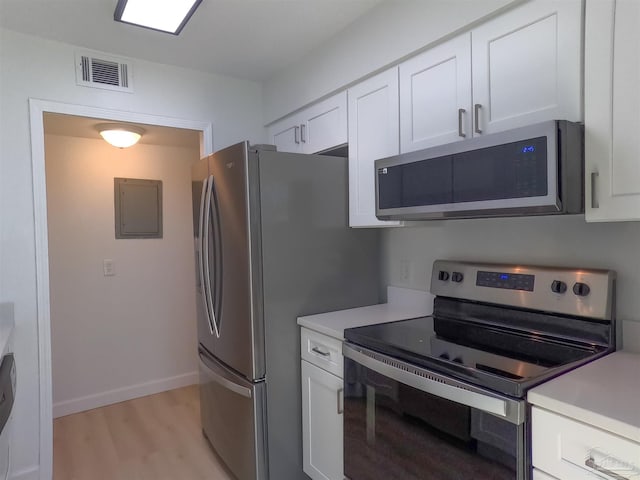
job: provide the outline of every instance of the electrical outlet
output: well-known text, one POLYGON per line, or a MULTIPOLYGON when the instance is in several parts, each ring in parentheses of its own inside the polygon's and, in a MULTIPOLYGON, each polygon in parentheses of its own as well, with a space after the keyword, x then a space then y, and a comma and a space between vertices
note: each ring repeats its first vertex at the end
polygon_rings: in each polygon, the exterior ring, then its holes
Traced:
POLYGON ((400 281, 405 282, 409 282, 411 278, 411 265, 410 261, 406 260, 401 260, 399 263, 399 271, 400 281))

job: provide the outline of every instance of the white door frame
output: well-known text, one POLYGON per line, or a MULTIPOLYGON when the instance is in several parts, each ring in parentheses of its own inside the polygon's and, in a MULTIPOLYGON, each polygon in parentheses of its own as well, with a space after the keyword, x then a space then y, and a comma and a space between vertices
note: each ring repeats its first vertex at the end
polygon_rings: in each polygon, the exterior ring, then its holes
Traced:
POLYGON ((52 398, 51 343, 48 236, 45 161, 45 145, 43 116, 45 112, 64 114, 124 122, 129 122, 202 131, 200 151, 202 157, 213 152, 213 129, 211 123, 173 118, 133 112, 114 110, 29 98, 33 190, 35 235, 36 277, 38 342, 39 346, 39 402, 40 406, 39 423, 40 440, 39 445, 39 476, 40 480, 52 480, 53 466, 53 431, 52 398))

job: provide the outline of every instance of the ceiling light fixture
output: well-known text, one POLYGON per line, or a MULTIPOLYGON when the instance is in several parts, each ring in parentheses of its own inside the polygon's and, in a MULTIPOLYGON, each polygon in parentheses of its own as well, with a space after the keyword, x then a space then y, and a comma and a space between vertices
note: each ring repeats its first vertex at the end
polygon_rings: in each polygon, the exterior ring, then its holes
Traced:
POLYGON ((179 34, 202 1, 203 0, 118 0, 114 15, 114 20, 177 35, 179 34))
POLYGON ((145 132, 142 128, 129 125, 113 123, 96 124, 96 128, 105 141, 106 141, 113 146, 120 148, 127 148, 137 143, 145 132))

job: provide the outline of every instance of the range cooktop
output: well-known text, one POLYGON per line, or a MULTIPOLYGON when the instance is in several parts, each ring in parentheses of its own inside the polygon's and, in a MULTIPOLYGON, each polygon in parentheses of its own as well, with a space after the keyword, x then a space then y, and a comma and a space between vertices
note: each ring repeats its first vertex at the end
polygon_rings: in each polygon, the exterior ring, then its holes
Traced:
POLYGON ((456 262, 436 262, 432 283, 432 292, 436 294, 433 316, 349 329, 344 332, 347 342, 419 366, 450 375, 464 381, 514 397, 523 397, 527 389, 550 378, 615 350, 615 323, 613 319, 613 293, 615 275, 609 271, 468 264, 456 262))

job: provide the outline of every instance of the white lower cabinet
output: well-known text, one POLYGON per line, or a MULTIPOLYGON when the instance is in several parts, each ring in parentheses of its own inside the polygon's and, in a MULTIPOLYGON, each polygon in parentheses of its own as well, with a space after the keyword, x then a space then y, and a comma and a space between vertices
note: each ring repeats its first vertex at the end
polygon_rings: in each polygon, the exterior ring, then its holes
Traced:
POLYGON ((534 467, 532 474, 532 480, 559 480, 547 474, 535 468, 534 467))
POLYGON ((535 479, 583 480, 587 478, 622 479, 640 479, 640 445, 630 440, 592 426, 540 408, 532 407, 532 462, 535 469, 539 470, 538 475, 535 479), (544 472, 552 477, 542 476, 544 472))
POLYGON ((314 480, 343 480, 343 390, 341 341, 302 327, 301 332, 302 354, 301 366, 302 390, 303 469, 306 474, 314 480))

